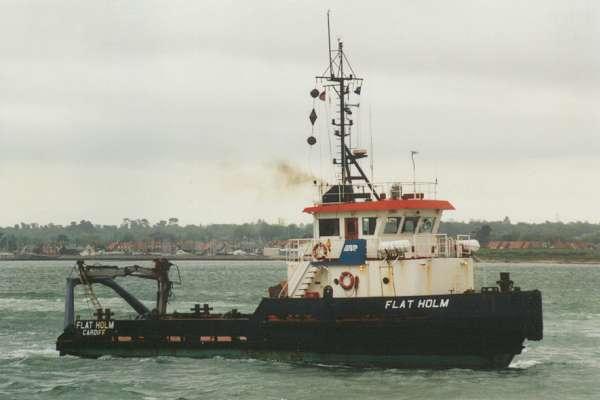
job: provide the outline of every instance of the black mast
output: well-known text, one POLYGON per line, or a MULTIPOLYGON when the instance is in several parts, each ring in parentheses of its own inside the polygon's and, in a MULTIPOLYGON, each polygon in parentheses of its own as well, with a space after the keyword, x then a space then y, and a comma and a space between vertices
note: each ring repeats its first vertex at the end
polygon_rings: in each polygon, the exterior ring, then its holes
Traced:
POLYGON ((333 164, 340 166, 339 184, 337 186, 336 191, 340 201, 353 201, 360 198, 370 199, 371 195, 379 200, 379 196, 363 170, 357 161, 368 156, 364 153, 352 152, 350 145, 351 128, 354 121, 348 117, 352 114, 350 107, 358 107, 360 103, 354 104, 349 103, 351 86, 355 95, 360 95, 363 79, 356 77, 344 53, 342 41, 338 39, 338 47, 334 55, 331 49, 331 40, 329 16, 329 10, 327 16, 329 58, 329 72, 316 77, 318 82, 332 82, 323 86, 332 88, 337 98, 339 106, 337 121, 334 117, 331 122, 334 127, 334 135, 338 137, 340 145, 339 159, 333 158, 333 164), (352 185, 354 181, 364 181, 371 193, 355 193, 352 185), (350 73, 346 72, 344 63, 346 63, 350 73), (354 176, 352 166, 357 171, 354 176))

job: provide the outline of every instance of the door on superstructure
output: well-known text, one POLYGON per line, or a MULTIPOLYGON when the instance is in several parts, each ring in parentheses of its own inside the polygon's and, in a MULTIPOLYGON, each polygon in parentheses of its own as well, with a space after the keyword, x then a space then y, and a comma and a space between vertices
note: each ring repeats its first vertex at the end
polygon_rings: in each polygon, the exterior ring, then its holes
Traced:
POLYGON ((358 218, 345 218, 345 239, 348 240, 354 240, 358 239, 358 218))

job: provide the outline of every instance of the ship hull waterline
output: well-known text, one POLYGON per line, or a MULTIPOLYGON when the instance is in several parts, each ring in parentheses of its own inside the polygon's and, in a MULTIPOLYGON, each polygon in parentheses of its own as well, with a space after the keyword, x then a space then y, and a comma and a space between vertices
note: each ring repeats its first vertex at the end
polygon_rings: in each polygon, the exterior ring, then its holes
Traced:
POLYGON ((499 354, 488 356, 466 355, 382 355, 360 354, 338 354, 305 352, 248 350, 228 348, 209 350, 190 347, 172 346, 159 347, 143 349, 137 348, 120 349, 113 347, 72 348, 67 354, 83 358, 95 359, 107 356, 126 358, 181 357, 199 359, 221 358, 234 360, 239 359, 248 359, 316 365, 341 366, 368 368, 435 369, 458 368, 485 369, 502 369, 508 367, 515 356, 514 354, 499 354))
MULTIPOLYGON (((149 357, 164 356, 210 358, 217 356, 228 358, 251 358, 292 362, 394 368, 504 368, 522 351, 525 340, 542 340, 542 324, 541 293, 535 290, 504 293, 480 293, 388 298, 308 299, 280 299, 264 298, 253 314, 194 316, 180 314, 157 320, 115 320, 104 332, 85 330, 92 321, 76 321, 75 325, 67 327, 56 343, 60 354, 94 358, 108 355, 118 357, 149 357)), ((107 326, 107 321, 97 321, 107 326)))

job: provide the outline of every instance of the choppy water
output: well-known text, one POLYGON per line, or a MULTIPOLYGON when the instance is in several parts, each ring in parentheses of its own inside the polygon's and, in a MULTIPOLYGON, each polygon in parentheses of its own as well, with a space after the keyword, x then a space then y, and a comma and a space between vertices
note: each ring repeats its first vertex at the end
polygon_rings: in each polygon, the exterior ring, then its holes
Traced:
MULTIPOLYGON (((122 359, 106 357, 98 360, 86 360, 73 357, 58 357, 53 342, 62 329, 64 282, 72 266, 71 262, 0 262, 0 399, 295 399, 454 399, 600 399, 600 266, 552 265, 480 264, 477 270, 477 285, 493 285, 500 271, 510 271, 516 283, 524 288, 540 288, 544 297, 545 339, 541 342, 530 342, 525 354, 518 356, 507 371, 478 371, 455 369, 438 371, 382 369, 360 369, 313 365, 300 365, 253 360, 164 358, 146 359, 122 359)), ((279 262, 211 262, 190 261, 179 263, 185 283, 177 289, 172 308, 184 311, 197 302, 210 302, 218 312, 235 308, 248 312, 252 311, 267 287, 285 276, 285 265, 279 262)), ((126 305, 107 290, 97 290, 101 302, 126 317, 129 312, 126 305)), ((151 303, 155 289, 151 282, 132 282, 126 286, 151 303)), ((88 305, 83 301, 77 305, 83 317, 87 315, 88 305)))

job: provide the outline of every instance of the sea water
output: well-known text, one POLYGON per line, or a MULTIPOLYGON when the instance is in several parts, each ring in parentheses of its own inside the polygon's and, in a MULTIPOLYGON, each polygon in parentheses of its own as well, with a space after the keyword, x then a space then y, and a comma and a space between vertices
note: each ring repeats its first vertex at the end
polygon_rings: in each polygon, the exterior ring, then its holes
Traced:
MULTIPOLYGON (((221 358, 199 359, 162 357, 125 359, 106 357, 94 360, 57 356, 54 339, 61 333, 63 323, 65 279, 73 269, 71 261, 2 261, 0 265, 0 399, 300 399, 600 399, 600 265, 525 264, 478 264, 476 271, 477 286, 494 286, 500 272, 509 272, 516 285, 526 289, 539 288, 543 294, 544 320, 544 341, 528 342, 524 353, 516 357, 509 369, 492 371, 460 369, 437 370, 365 369, 325 365, 297 364, 249 359, 243 360, 221 358)), ((284 279, 287 271, 283 262, 182 261, 178 263, 183 283, 175 286, 175 295, 170 304, 171 310, 187 311, 197 303, 210 303, 216 313, 235 309, 251 313, 268 287, 284 279)), ((118 318, 134 318, 128 306, 108 289, 100 287, 95 291, 103 307, 110 307, 118 318)), ((151 306, 156 289, 153 282, 128 278, 119 281, 151 306)), ((85 298, 82 288, 78 288, 77 312, 83 319, 91 316, 91 308, 85 298)), ((135 262, 112 262, 116 265, 130 265, 135 262)), ((178 280, 176 270, 170 276, 178 280)), ((150 261, 137 264, 151 266, 150 261)))

